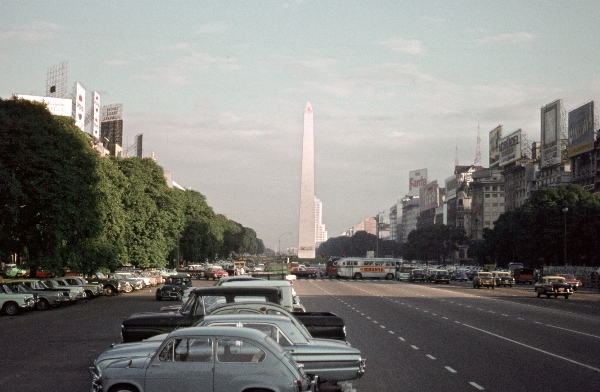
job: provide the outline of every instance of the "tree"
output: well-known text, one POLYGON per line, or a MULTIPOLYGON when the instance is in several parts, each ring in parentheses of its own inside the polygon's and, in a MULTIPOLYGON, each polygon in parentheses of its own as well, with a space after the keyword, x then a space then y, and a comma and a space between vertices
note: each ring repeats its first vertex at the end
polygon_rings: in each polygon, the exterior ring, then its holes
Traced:
POLYGON ((0 100, 0 176, 3 180, 2 191, 3 210, 0 219, 0 241, 4 253, 14 253, 27 258, 29 266, 57 271, 74 260, 80 259, 86 255, 90 242, 95 240, 101 231, 101 223, 98 217, 98 195, 93 191, 98 179, 96 171, 100 157, 91 149, 88 137, 76 127, 71 119, 52 116, 44 104, 17 99, 0 100))

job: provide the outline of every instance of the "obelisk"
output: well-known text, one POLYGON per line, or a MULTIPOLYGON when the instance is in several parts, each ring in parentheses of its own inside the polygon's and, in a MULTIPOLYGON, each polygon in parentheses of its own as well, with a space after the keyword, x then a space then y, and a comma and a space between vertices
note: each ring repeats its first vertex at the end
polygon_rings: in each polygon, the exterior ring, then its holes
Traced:
POLYGON ((315 258, 315 230, 314 199, 315 195, 314 176, 314 142, 313 119, 313 110, 309 101, 305 107, 304 118, 303 144, 302 155, 301 180, 300 200, 299 233, 298 258, 315 258))

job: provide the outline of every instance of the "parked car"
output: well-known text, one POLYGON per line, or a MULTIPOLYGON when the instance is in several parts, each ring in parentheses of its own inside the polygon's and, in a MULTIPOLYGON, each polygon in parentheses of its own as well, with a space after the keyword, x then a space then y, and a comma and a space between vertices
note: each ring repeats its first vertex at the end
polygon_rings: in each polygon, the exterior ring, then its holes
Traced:
POLYGON ((107 273, 106 276, 110 279, 116 280, 118 279, 122 279, 129 283, 133 289, 134 290, 140 290, 144 288, 144 283, 142 279, 132 277, 128 277, 119 273, 107 273))
POLYGON ((75 293, 75 297, 70 296, 71 303, 74 303, 81 299, 86 298, 86 294, 83 288, 79 286, 62 285, 58 283, 55 279, 44 279, 40 281, 42 282, 48 287, 54 289, 66 290, 68 289, 71 293, 75 293))
POLYGON ((35 306, 36 309, 41 311, 49 309, 51 307, 56 307, 61 305, 64 301, 68 301, 61 292, 45 289, 38 283, 36 284, 40 285, 38 289, 34 289, 27 286, 21 282, 15 281, 6 281, 12 291, 25 294, 37 295, 37 300, 35 306))
POLYGON ((421 282, 425 282, 426 278, 424 270, 420 269, 414 269, 410 272, 409 281, 410 282, 414 282, 418 281, 421 282))
POLYGON ((446 283, 444 284, 449 284, 450 280, 450 277, 448 271, 444 270, 436 270, 433 280, 436 284, 440 283, 441 284, 446 283))
POLYGON ((295 276, 298 278, 316 278, 318 274, 316 269, 312 268, 313 269, 308 269, 306 266, 302 265, 297 267, 293 267, 290 272, 290 274, 295 276))
POLYGON ((4 275, 8 278, 16 278, 29 276, 29 270, 20 267, 13 263, 7 263, 9 264, 5 264, 4 275))
POLYGON ((516 284, 523 283, 521 284, 529 283, 530 285, 534 283, 534 270, 530 268, 517 268, 513 270, 513 274, 515 281, 516 284))
POLYGON ((537 294, 538 298, 544 295, 548 298, 552 296, 556 298, 563 295, 566 300, 573 292, 571 285, 566 282, 564 277, 558 276, 543 276, 539 282, 535 284, 534 288, 537 294))
POLYGON ((132 271, 115 271, 115 273, 121 276, 126 280, 131 283, 134 288, 134 289, 138 289, 139 286, 141 288, 140 289, 151 286, 149 278, 144 278, 140 276, 136 273, 132 271), (141 286, 136 285, 133 281, 137 281, 141 282, 141 286))
POLYGON ((4 283, 0 283, 0 307, 5 314, 12 316, 17 314, 22 311, 32 309, 35 305, 35 300, 33 294, 13 292, 8 285, 4 283))
POLYGON ((62 285, 63 281, 65 286, 75 286, 82 287, 86 294, 86 299, 92 299, 105 294, 105 291, 101 283, 87 283, 82 277, 76 276, 68 276, 55 278, 53 279, 62 285))
POLYGON ((92 391, 136 391, 141 392, 198 390, 216 392, 245 391, 267 391, 296 392, 316 389, 316 382, 310 380, 301 365, 297 364, 288 351, 284 349, 265 333, 249 328, 212 327, 181 328, 169 334, 157 347, 153 342, 138 355, 129 357, 112 350, 121 350, 123 345, 117 345, 108 349, 97 358, 90 370, 92 378, 92 391))
POLYGON ((577 291, 580 286, 582 286, 582 281, 578 279, 572 274, 559 274, 556 276, 560 276, 564 278, 565 278, 565 282, 571 285, 573 291, 577 291))
POLYGON ((112 295, 117 294, 121 292, 130 293, 133 289, 130 283, 125 280, 124 278, 117 274, 110 274, 107 276, 103 273, 99 271, 94 273, 83 277, 89 283, 102 284, 106 295, 112 295))
POLYGON ((495 285, 497 286, 501 286, 505 287, 507 286, 512 287, 513 284, 515 284, 515 279, 511 276, 509 272, 499 271, 493 271, 492 274, 495 280, 495 285))
POLYGON ((168 277, 164 285, 156 290, 156 300, 160 301, 166 299, 180 301, 184 298, 184 292, 191 290, 193 287, 192 283, 191 278, 188 274, 176 274, 168 277))
POLYGON ((233 302, 237 299, 252 297, 256 300, 280 304, 281 289, 272 287, 234 287, 215 286, 209 287, 196 288, 191 291, 188 299, 177 312, 153 312, 135 313, 125 318, 122 324, 121 335, 124 342, 139 341, 160 334, 170 332, 176 328, 189 327, 204 316, 204 309, 214 302, 218 302, 221 297, 227 302, 233 302))
POLYGON ((473 286, 473 288, 477 288, 478 289, 482 287, 485 287, 494 289, 495 287, 495 281, 493 276, 491 272, 479 271, 474 275, 472 280, 473 286))
POLYGON ((63 304, 74 303, 81 298, 80 292, 66 287, 54 287, 46 283, 42 279, 26 278, 22 278, 18 279, 12 279, 11 282, 17 282, 21 283, 27 287, 36 290, 43 290, 53 292, 61 293, 63 297, 63 304))
POLYGON ((468 281, 468 277, 465 271, 456 271, 450 275, 450 279, 454 281, 457 281, 464 282, 468 281))
POLYGON ((229 276, 229 274, 224 270, 222 266, 214 265, 206 268, 204 272, 204 276, 207 280, 211 279, 214 280, 221 279, 221 278, 229 276))

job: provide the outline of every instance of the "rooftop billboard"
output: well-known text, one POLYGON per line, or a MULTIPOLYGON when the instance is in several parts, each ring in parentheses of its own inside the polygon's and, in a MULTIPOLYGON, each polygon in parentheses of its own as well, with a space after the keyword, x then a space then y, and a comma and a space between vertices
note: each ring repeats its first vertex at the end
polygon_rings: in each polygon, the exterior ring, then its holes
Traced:
POLYGON ((456 176, 456 174, 445 179, 445 181, 446 193, 445 191, 446 200, 448 200, 452 199, 456 197, 456 191, 458 187, 458 182, 456 176))
POLYGON ((101 107, 101 122, 109 121, 122 120, 122 104, 113 104, 111 105, 105 105, 101 107))
POLYGON ((499 154, 499 166, 502 167, 513 162, 521 158, 521 134, 522 130, 518 129, 504 138, 500 139, 498 146, 499 154))
POLYGON ((594 147, 595 131, 598 122, 598 118, 594 104, 594 100, 587 103, 573 110, 568 113, 568 148, 567 152, 569 157, 575 156, 585 152, 591 151, 594 147))
POLYGON ((435 208, 438 206, 438 191, 439 191, 438 187, 437 180, 434 180, 421 188, 419 200, 420 200, 419 207, 420 212, 435 208))
POLYGON ((16 94, 16 97, 27 100, 41 102, 46 103, 47 107, 51 114, 55 115, 60 116, 70 117, 72 113, 72 100, 70 99, 37 96, 16 94))
POLYGON ((408 196, 416 196, 420 194, 420 189, 426 185, 427 185, 427 169, 418 169, 420 170, 409 171, 409 191, 408 196))
POLYGON ((93 97, 93 111, 92 134, 94 138, 99 139, 100 135, 100 95, 95 91, 92 93, 93 97))
POLYGON ((78 82, 75 85, 75 92, 74 97, 72 114, 75 121, 75 125, 85 132, 85 90, 83 86, 78 82))
POLYGON ((565 123, 564 110, 562 100, 558 100, 547 105, 541 109, 541 160, 540 167, 542 168, 561 163, 561 136, 563 132, 565 123))
POLYGON ((502 136, 502 125, 499 125, 491 131, 490 130, 489 137, 489 168, 499 168, 499 149, 498 151, 499 142, 502 136))

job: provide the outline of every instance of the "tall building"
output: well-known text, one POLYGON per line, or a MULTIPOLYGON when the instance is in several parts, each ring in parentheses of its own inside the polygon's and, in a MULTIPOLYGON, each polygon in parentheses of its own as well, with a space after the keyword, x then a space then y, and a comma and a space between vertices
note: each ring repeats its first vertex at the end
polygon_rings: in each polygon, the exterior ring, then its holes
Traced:
POLYGON ((315 258, 315 206, 314 201, 315 196, 314 175, 314 142, 313 119, 313 110, 310 102, 307 102, 304 114, 303 149, 302 154, 301 180, 300 201, 299 226, 299 235, 298 258, 315 258))
POLYGON ((315 195, 314 200, 314 207, 315 229, 315 248, 318 249, 319 245, 327 241, 327 232, 325 226, 322 222, 322 202, 315 195))

